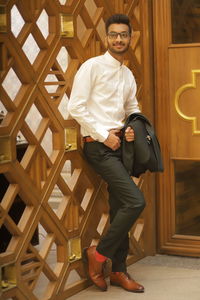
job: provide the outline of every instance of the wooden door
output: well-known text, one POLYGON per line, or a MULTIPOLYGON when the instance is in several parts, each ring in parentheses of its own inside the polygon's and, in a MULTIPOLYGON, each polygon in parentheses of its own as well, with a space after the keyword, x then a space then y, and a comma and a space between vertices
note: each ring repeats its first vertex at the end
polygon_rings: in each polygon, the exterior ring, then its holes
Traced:
MULTIPOLYGON (((134 39, 126 59, 127 64, 136 76, 138 88, 138 98, 149 118, 153 118, 151 83, 150 44, 150 5, 144 0, 120 0, 116 1, 92 0, 0 0, 0 76, 1 80, 0 95, 1 122, 0 127, 0 183, 1 187, 0 222, 0 294, 4 300, 9 299, 22 300, 29 299, 64 299, 89 286, 81 258, 82 248, 97 243, 109 223, 106 185, 93 171, 82 156, 81 140, 78 123, 68 117, 66 109, 74 76, 81 63, 92 56, 105 52, 104 37, 104 19, 116 12, 126 13, 130 16, 134 31, 134 39)), ((147 197, 147 208, 132 230, 130 237, 130 254, 128 262, 132 263, 148 254, 154 253, 154 177, 148 174, 139 183, 147 197)))
POLYGON ((159 0, 154 2, 154 8, 153 6, 155 25, 154 29, 156 78, 155 80, 156 86, 156 109, 157 129, 158 129, 165 160, 165 171, 163 175, 159 177, 158 192, 158 248, 160 252, 164 253, 193 256, 200 256, 200 192, 199 188, 200 182, 199 172, 200 162, 200 68, 200 20, 200 8, 199 1, 187 0, 177 1, 179 0, 159 0))

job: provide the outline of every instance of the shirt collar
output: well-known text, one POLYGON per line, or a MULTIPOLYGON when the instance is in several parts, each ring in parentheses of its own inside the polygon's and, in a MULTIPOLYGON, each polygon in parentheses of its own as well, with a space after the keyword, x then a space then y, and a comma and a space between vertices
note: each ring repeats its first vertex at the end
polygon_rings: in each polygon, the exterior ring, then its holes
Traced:
POLYGON ((112 66, 120 67, 122 64, 116 59, 107 51, 106 52, 104 55, 105 60, 110 64, 114 65, 112 66))

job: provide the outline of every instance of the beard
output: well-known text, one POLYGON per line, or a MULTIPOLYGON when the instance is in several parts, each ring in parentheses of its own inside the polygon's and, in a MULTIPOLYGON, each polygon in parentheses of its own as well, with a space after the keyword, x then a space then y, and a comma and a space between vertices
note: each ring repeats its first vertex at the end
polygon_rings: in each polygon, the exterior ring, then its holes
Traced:
POLYGON ((128 51, 130 43, 126 44, 122 43, 124 42, 116 43, 116 42, 112 44, 108 43, 108 50, 113 53, 116 54, 123 54, 128 51), (114 46, 118 46, 116 45, 125 46, 119 49, 114 46))

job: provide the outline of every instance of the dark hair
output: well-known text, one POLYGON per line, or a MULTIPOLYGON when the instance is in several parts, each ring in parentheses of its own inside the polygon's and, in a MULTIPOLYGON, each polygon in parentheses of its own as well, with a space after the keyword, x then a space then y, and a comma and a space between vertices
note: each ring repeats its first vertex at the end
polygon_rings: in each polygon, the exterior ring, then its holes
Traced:
POLYGON ((111 16, 110 16, 107 20, 105 24, 106 33, 108 33, 108 29, 111 24, 126 24, 128 26, 130 34, 132 30, 129 18, 127 15, 121 14, 115 14, 111 16))

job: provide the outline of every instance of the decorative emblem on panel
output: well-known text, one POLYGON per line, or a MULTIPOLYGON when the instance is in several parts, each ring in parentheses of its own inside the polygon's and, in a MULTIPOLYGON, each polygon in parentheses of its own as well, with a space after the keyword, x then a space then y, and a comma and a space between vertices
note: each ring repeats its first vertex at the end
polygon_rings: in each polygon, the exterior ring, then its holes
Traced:
POLYGON ((8 136, 0 136, 0 146, 1 144, 0 151, 0 164, 3 163, 7 163, 12 161, 12 155, 11 142, 12 142, 10 137, 8 136))
POLYGON ((73 238, 69 240, 68 247, 69 253, 68 260, 70 263, 76 261, 76 260, 80 260, 82 258, 81 249, 81 241, 80 237, 75 237, 77 238, 73 238))
MULTIPOLYGON (((192 121, 192 131, 193 135, 195 135, 200 134, 200 129, 196 128, 198 127, 197 116, 193 115, 194 116, 189 116, 182 112, 181 108, 180 107, 180 99, 183 94, 187 91, 193 89, 193 90, 197 89, 197 75, 200 75, 200 70, 193 70, 191 71, 192 75, 192 82, 190 83, 188 83, 182 86, 176 91, 175 96, 175 107, 178 114, 184 119, 188 121, 192 121)), ((198 112, 198 111, 194 106, 194 112, 195 110, 197 114, 198 112)), ((200 95, 198 95, 199 99, 200 102, 200 95)), ((194 103, 190 104, 193 105, 194 103)))
POLYGON ((12 263, 7 265, 1 266, 0 271, 0 292, 2 288, 5 292, 6 291, 12 288, 16 287, 17 282, 16 273, 16 267, 14 263, 12 263))
POLYGON ((68 15, 68 14, 63 13, 60 15, 61 29, 61 36, 68 38, 73 38, 74 36, 74 28, 73 17, 72 15, 68 15))
POLYGON ((66 152, 70 151, 77 150, 77 138, 78 134, 77 132, 77 128, 73 127, 67 127, 69 128, 65 128, 65 148, 66 152))

